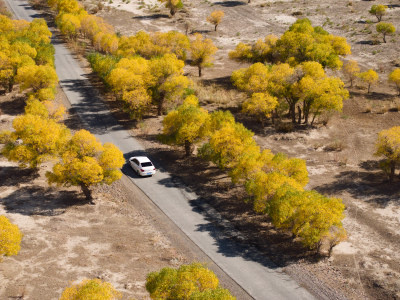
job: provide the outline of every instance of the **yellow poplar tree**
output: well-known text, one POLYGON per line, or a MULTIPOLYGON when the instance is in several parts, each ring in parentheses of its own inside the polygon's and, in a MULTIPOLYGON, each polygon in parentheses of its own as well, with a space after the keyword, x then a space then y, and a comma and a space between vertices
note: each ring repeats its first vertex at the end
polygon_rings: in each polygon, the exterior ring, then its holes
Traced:
POLYGON ((368 93, 370 93, 370 89, 371 85, 375 84, 379 79, 379 76, 374 70, 370 69, 369 70, 361 73, 359 73, 358 77, 365 83, 368 85, 368 93))
POLYGON ((110 143, 101 144, 94 135, 85 130, 80 130, 73 135, 66 145, 66 151, 62 152, 61 160, 54 165, 53 170, 46 173, 46 176, 50 184, 54 183, 58 185, 71 186, 80 186, 87 200, 92 203, 92 198, 90 186, 103 183, 110 184, 119 179, 122 175, 120 169, 125 162, 122 152, 114 145, 110 143))
POLYGON ((350 81, 350 87, 354 86, 353 85, 353 81, 357 78, 360 71, 360 69, 357 62, 354 60, 350 60, 344 65, 343 70, 343 72, 347 75, 350 81))
POLYGON ((168 114, 163 121, 163 133, 167 142, 179 145, 184 145, 186 154, 186 156, 190 156, 192 152, 192 145, 197 142, 202 140, 207 136, 209 128, 209 116, 208 111, 200 107, 199 106, 197 98, 193 95, 186 98, 183 104, 176 109, 168 113, 168 114))
POLYGON ((195 299, 219 299, 232 300, 237 299, 230 294, 229 291, 222 289, 219 285, 219 281, 216 275, 210 270, 200 263, 194 263, 187 265, 183 265, 176 269, 166 267, 157 272, 152 272, 147 275, 146 284, 146 288, 152 299, 174 299, 178 300, 195 299), (208 295, 219 296, 222 298, 207 298, 208 295))
POLYGON ((111 283, 106 282, 99 279, 86 279, 79 283, 80 284, 75 284, 67 288, 63 291, 61 296, 59 300, 76 300, 80 299, 93 300, 116 300, 122 298, 122 294, 113 287, 111 283))
POLYGON ((52 66, 46 65, 39 65, 41 66, 33 65, 30 65, 19 68, 16 78, 16 82, 20 83, 20 87, 21 91, 29 89, 32 89, 33 92, 37 92, 41 89, 54 88, 58 81, 58 78, 55 70, 52 66))
POLYGON ((27 114, 27 115, 18 116, 13 122, 13 127, 15 131, 9 134, 9 139, 3 150, 3 155, 10 160, 19 162, 22 167, 28 166, 31 168, 36 168, 39 164, 48 159, 57 157, 63 150, 70 136, 69 130, 63 125, 56 122, 55 120, 42 118, 38 115, 27 114), (21 140, 21 142, 17 142, 17 140, 21 140))
POLYGON ((390 73, 389 77, 389 81, 395 84, 396 87, 399 95, 400 95, 400 68, 397 68, 390 73))
POLYGON ((158 113, 160 116, 163 112, 166 104, 173 104, 181 100, 186 90, 192 82, 187 77, 183 76, 183 72, 184 62, 178 59, 175 54, 165 54, 164 56, 156 58, 150 59, 150 70, 154 80, 152 88, 153 98, 156 102, 158 107, 158 113))
POLYGON ((217 29, 217 27, 221 22, 224 16, 224 13, 225 12, 216 10, 217 11, 213 11, 207 18, 207 21, 215 26, 215 32, 217 29))
POLYGON ((214 45, 211 39, 203 38, 202 34, 195 34, 195 39, 191 42, 191 46, 190 50, 191 54, 192 62, 193 65, 198 67, 199 77, 203 76, 202 75, 202 69, 206 67, 211 67, 214 59, 213 55, 216 53, 217 49, 214 45))
POLYGON ((18 226, 10 222, 6 216, 0 216, 0 261, 3 256, 8 256, 17 255, 20 250, 20 246, 21 242, 23 236, 18 227, 18 226))
POLYGON ((376 147, 375 156, 382 156, 386 159, 385 163, 381 165, 384 170, 389 174, 390 181, 393 181, 395 173, 396 166, 400 161, 400 126, 396 126, 389 129, 381 131, 378 135, 378 138, 376 142, 375 149, 376 147))
POLYGON ((255 115, 261 122, 264 127, 264 119, 270 117, 273 111, 278 105, 278 100, 274 97, 268 94, 262 93, 255 93, 243 103, 242 108, 243 113, 251 115, 255 115))
POLYGON ((183 4, 181 0, 158 0, 161 2, 165 2, 165 6, 170 9, 170 13, 172 17, 173 16, 176 14, 177 10, 181 9, 183 6, 183 4))
POLYGON ((376 26, 376 30, 377 32, 382 34, 384 43, 386 43, 386 36, 388 35, 392 35, 395 33, 396 29, 392 23, 383 22, 379 22, 376 26))
POLYGON ((370 9, 369 13, 375 15, 377 18, 378 22, 381 22, 383 15, 385 15, 388 7, 385 5, 384 5, 378 4, 380 5, 372 5, 371 9, 370 9))

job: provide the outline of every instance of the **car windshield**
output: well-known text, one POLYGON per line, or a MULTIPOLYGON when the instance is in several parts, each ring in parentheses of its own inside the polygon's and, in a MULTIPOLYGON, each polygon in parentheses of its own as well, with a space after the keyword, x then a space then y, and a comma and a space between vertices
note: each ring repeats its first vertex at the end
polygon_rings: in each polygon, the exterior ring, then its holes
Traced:
POLYGON ((144 167, 151 167, 152 165, 152 163, 150 162, 145 162, 141 163, 141 166, 144 167))

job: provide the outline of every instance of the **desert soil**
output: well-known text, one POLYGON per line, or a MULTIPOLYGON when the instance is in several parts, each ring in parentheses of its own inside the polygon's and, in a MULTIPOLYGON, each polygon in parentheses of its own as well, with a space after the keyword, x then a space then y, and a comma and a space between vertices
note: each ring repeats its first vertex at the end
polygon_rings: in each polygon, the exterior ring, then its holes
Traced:
MULTIPOLYGON (((231 185, 226 175, 215 167, 197 158, 186 159, 182 150, 160 144, 156 137, 161 131, 161 118, 149 115, 141 123, 125 122, 135 136, 140 139, 152 158, 205 199, 246 236, 246 242, 256 247, 308 288, 324 289, 321 298, 330 299, 400 299, 400 270, 399 237, 396 230, 400 221, 399 197, 400 187, 398 178, 393 184, 387 183, 378 166, 378 158, 373 156, 375 139, 379 131, 400 124, 400 112, 388 111, 400 103, 393 87, 387 84, 387 75, 399 62, 400 41, 398 35, 388 38, 388 44, 373 45, 372 41, 380 38, 374 34, 375 19, 367 12, 372 4, 388 4, 382 1, 284 1, 253 1, 249 4, 238 1, 192 1, 173 18, 168 18, 168 11, 155 1, 134 2, 114 0, 105 3, 105 8, 97 13, 114 26, 119 33, 129 35, 141 30, 152 31, 184 30, 184 22, 189 19, 192 32, 200 32, 213 40, 218 48, 214 67, 204 71, 200 101, 209 110, 220 108, 231 110, 237 119, 255 132, 255 137, 260 146, 307 160, 310 177, 309 187, 332 196, 341 197, 346 205, 345 227, 348 232, 348 240, 335 247, 331 258, 317 256, 305 250, 287 235, 274 229, 266 216, 251 214, 251 205, 244 203, 245 195, 242 187, 231 185), (233 70, 247 66, 229 60, 227 55, 240 41, 251 42, 272 33, 280 36, 299 15, 312 19, 313 24, 322 26, 331 33, 346 37, 351 44, 353 54, 345 59, 356 59, 364 69, 375 68, 382 79, 369 96, 360 82, 350 89, 351 98, 345 102, 343 113, 330 115, 327 126, 320 125, 308 129, 300 128, 290 133, 279 133, 271 126, 264 127, 241 114, 239 107, 242 96, 231 88, 229 78, 233 70), (204 20, 210 12, 216 9, 225 11, 225 17, 217 32, 204 20), (341 151, 326 151, 330 147, 341 151)), ((110 187, 96 188, 96 206, 85 204, 78 191, 71 188, 48 188, 43 177, 44 168, 37 175, 18 169, 15 164, 1 160, 0 181, 1 211, 21 227, 25 235, 20 255, 7 259, 0 264, 0 281, 7 284, 0 287, 0 296, 17 297, 25 293, 28 299, 55 299, 68 282, 85 277, 98 277, 107 279, 128 296, 140 299, 147 297, 144 287, 145 275, 150 271, 166 266, 174 266, 192 260, 195 256, 165 230, 158 226, 158 214, 147 207, 139 206, 140 191, 130 192, 123 183, 119 182, 110 187)), ((17 94, 0 97, 1 129, 9 128, 11 119, 22 111, 23 101, 17 94)), ((393 3, 384 19, 400 28, 399 3, 393 3)), ((193 80, 198 81, 196 68, 187 66, 186 73, 193 80)), ((86 2, 87 8, 96 6, 86 2)))

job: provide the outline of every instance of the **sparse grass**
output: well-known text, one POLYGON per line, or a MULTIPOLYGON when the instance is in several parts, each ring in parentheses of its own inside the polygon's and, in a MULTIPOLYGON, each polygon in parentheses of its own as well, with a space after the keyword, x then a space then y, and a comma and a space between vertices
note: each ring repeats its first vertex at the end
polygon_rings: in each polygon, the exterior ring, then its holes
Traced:
POLYGON ((382 105, 384 106, 379 107, 376 112, 378 114, 384 114, 388 112, 388 107, 386 105, 382 105))
POLYGON ((215 85, 214 84, 206 86, 199 82, 195 80, 193 88, 197 97, 198 97, 200 103, 204 105, 209 104, 214 104, 221 108, 232 107, 236 107, 245 100, 245 95, 235 90, 225 90, 225 89, 215 85))
POLYGON ((327 151, 334 151, 338 152, 341 151, 345 148, 344 144, 341 140, 337 140, 337 139, 332 142, 324 147, 324 150, 327 151))
POLYGON ((365 111, 363 112, 367 113, 371 113, 372 111, 372 105, 368 103, 365 108, 365 111))

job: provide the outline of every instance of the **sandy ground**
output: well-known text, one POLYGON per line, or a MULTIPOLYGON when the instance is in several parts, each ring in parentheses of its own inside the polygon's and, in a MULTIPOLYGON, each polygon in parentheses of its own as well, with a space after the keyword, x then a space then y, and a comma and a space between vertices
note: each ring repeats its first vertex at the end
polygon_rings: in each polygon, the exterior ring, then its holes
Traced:
MULTIPOLYGON (((368 14, 371 4, 388 4, 382 1, 340 1, 322 3, 318 1, 253 1, 250 5, 239 1, 192 1, 173 18, 168 18, 168 10, 154 1, 132 2, 115 0, 104 5, 114 7, 97 12, 121 33, 129 35, 141 30, 153 31, 184 30, 184 22, 189 20, 192 25, 192 32, 200 32, 212 39, 219 49, 216 55, 215 66, 204 71, 203 84, 211 84, 230 93, 229 78, 233 70, 247 65, 230 61, 226 55, 240 41, 249 42, 273 33, 280 36, 295 19, 292 13, 300 13, 332 33, 346 37, 351 44, 353 53, 349 58, 355 59, 365 68, 375 68, 382 79, 369 96, 361 83, 357 82, 345 104, 343 113, 331 116, 328 125, 286 134, 276 133, 271 126, 262 127, 256 122, 240 114, 235 101, 201 101, 209 109, 220 107, 231 110, 239 121, 255 132, 257 142, 263 147, 305 159, 310 173, 309 187, 324 193, 341 197, 347 206, 344 225, 348 232, 348 240, 335 247, 331 258, 317 257, 306 251, 288 236, 275 230, 270 224, 267 217, 251 213, 250 205, 243 204, 244 195, 242 187, 232 186, 224 173, 200 159, 185 159, 182 150, 159 144, 155 137, 160 131, 162 119, 149 116, 134 129, 134 123, 126 123, 147 148, 152 157, 168 171, 179 175, 176 179, 183 181, 211 204, 246 235, 248 243, 254 245, 304 285, 324 289, 325 299, 400 299, 400 263, 398 226, 400 221, 399 200, 400 193, 399 180, 390 185, 379 170, 377 158, 373 156, 376 134, 381 130, 400 124, 400 113, 387 110, 400 102, 393 88, 386 83, 386 76, 395 66, 400 48, 399 35, 388 38, 388 44, 371 45, 370 41, 380 38, 374 33, 375 17, 368 14), (207 14, 216 9, 224 10, 225 18, 217 32, 205 21, 207 14), (342 145, 342 151, 327 151, 323 148, 334 143, 342 145), (183 164, 188 166, 186 173, 177 167, 183 164), (367 107, 372 107, 372 113, 365 113, 367 107)), ((77 280, 76 275, 106 277, 126 295, 145 298, 143 283, 147 270, 164 265, 176 265, 185 260, 185 256, 159 231, 146 224, 146 214, 138 212, 119 194, 113 194, 118 188, 98 190, 98 203, 95 207, 80 203, 75 190, 48 189, 41 176, 23 173, 3 160, 0 175, 18 172, 0 184, 2 210, 15 222, 20 222, 30 237, 25 239, 21 254, 0 264, 0 280, 8 283, 0 295, 20 295, 24 290, 32 294, 46 290, 57 296, 68 281, 77 280), (108 235, 108 221, 118 230, 136 238, 126 248, 115 239, 114 228, 108 235), (23 198, 27 204, 26 212, 20 212, 14 203, 23 198), (45 206, 30 198, 30 194, 45 200, 45 206), (36 194, 29 190, 29 186, 40 187, 36 194), (58 229, 66 231, 69 235, 59 236, 58 229), (44 280, 38 274, 53 274, 44 280), (66 199, 75 198, 72 206, 66 199), (138 221, 124 218, 133 215, 138 221), (113 254, 116 249, 123 260, 113 254), (42 251, 34 251, 37 245, 42 251), (102 260, 108 254, 110 259, 102 260)), ((5 129, 16 112, 12 105, 1 103, 0 126, 5 129)), ((394 2, 383 20, 393 22, 400 29, 399 4, 394 2)), ((197 70, 189 65, 185 70, 188 75, 196 80, 197 70)), ((21 100, 17 97, 11 102, 15 103, 21 100)))
MULTIPOLYGON (((186 4, 184 12, 180 12, 173 18, 168 18, 168 10, 149 1, 139 6, 133 3, 113 1, 112 5, 119 9, 105 10, 97 13, 117 28, 122 34, 131 34, 139 30, 160 31, 171 28, 184 32, 184 21, 192 23, 192 32, 200 32, 213 40, 219 50, 216 54, 214 67, 204 71, 203 84, 216 84, 219 88, 230 89, 229 80, 232 71, 246 65, 230 61, 226 54, 240 42, 251 42, 272 33, 280 36, 296 18, 295 14, 309 18, 314 24, 322 26, 331 33, 346 37, 352 48, 352 54, 345 59, 356 59, 364 70, 372 68, 379 72, 380 80, 370 95, 366 94, 365 87, 358 81, 351 90, 351 99, 347 100, 342 114, 333 114, 327 126, 288 134, 280 134, 270 127, 261 128, 259 124, 240 114, 234 101, 221 103, 219 107, 231 110, 239 120, 256 133, 256 140, 263 147, 305 159, 310 173, 310 183, 308 187, 343 199, 347 208, 344 223, 349 235, 348 240, 335 248, 332 257, 324 259, 314 259, 309 254, 297 255, 288 246, 286 255, 276 255, 278 263, 287 266, 287 271, 300 280, 299 271, 312 276, 305 281, 319 280, 329 287, 352 299, 400 299, 400 271, 397 230, 400 219, 399 195, 400 185, 398 180, 391 184, 387 183, 378 166, 378 158, 374 157, 374 144, 378 131, 400 124, 400 112, 387 111, 400 104, 394 88, 387 83, 387 76, 399 62, 400 43, 398 34, 388 38, 388 43, 373 44, 373 40, 381 41, 381 37, 375 31, 376 17, 367 13, 372 4, 389 4, 388 12, 382 21, 391 22, 400 29, 400 4, 380 1, 346 1, 324 2, 307 0, 301 1, 253 1, 250 5, 240 1, 193 1, 186 4), (206 16, 216 9, 225 11, 225 17, 217 32, 213 31, 212 25, 206 22, 206 16), (340 144, 342 151, 328 151, 323 148, 333 144, 340 144), (371 107, 372 113, 365 113, 367 107, 371 107)), ((181 179, 212 201, 217 208, 238 227, 261 228, 267 219, 244 212, 238 215, 243 198, 243 194, 229 184, 224 174, 204 162, 195 161, 190 169, 195 168, 199 170, 195 181, 190 174, 184 174, 170 165, 170 172, 179 171, 181 179)), ((165 164, 171 161, 190 164, 179 151, 159 144, 153 137, 160 132, 160 120, 150 118, 142 122, 134 134, 141 137, 149 150, 165 164)), ((266 240, 272 239, 280 246, 285 238, 276 235, 273 230, 264 230, 266 240)), ((196 80, 197 73, 195 68, 187 66, 186 71, 189 76, 196 80)), ((256 243, 260 236, 256 234, 249 234, 249 239, 256 243)), ((216 109, 212 103, 202 101, 207 108, 216 109)), ((215 102, 219 101, 215 95, 215 102)))

